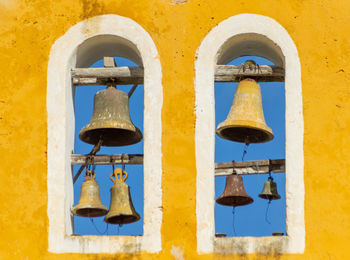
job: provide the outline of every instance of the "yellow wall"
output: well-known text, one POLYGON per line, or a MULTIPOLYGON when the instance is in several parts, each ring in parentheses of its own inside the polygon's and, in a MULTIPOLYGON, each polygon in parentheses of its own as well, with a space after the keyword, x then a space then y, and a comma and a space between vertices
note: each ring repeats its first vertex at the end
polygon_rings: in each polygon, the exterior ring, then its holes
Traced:
MULTIPOLYGON (((0 259, 36 259, 40 258, 55 259, 95 259, 98 255, 56 254, 48 253, 47 180, 47 160, 46 156, 47 142, 46 85, 48 59, 51 45, 73 25, 89 17, 104 14, 116 14, 130 18, 138 23, 150 34, 158 49, 163 73, 164 101, 162 113, 163 131, 162 143, 163 163, 162 187, 163 193, 162 253, 154 255, 140 253, 135 257, 173 259, 170 251, 173 245, 182 248, 186 259, 200 258, 196 252, 196 235, 195 195, 196 175, 194 141, 194 67, 195 53, 202 40, 214 26, 229 17, 241 13, 261 14, 273 18, 286 29, 298 48, 301 63, 305 128, 304 143, 305 169, 305 193, 306 248, 304 255, 286 255, 275 257, 283 259, 350 259, 348 244, 350 240, 350 191, 349 187, 350 121, 350 2, 346 0, 331 1, 321 0, 240 1, 236 0, 191 0, 187 1, 145 0, 132 1, 114 0, 87 1, 1 0, 0 5, 0 178, 0 259)), ((204 255, 201 259, 210 259, 218 257, 213 255, 204 255)), ((101 259, 112 258, 116 255, 102 255, 101 259)), ((265 259, 260 255, 252 255, 251 258, 265 259)))

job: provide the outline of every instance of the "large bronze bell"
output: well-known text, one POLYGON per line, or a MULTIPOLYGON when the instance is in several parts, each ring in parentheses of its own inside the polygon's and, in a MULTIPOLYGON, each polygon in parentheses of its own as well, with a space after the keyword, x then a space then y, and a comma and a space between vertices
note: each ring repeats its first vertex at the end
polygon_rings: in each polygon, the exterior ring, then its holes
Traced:
POLYGON ((270 200, 276 200, 281 198, 277 191, 277 184, 274 182, 272 177, 270 177, 269 176, 268 181, 265 182, 264 185, 263 191, 258 195, 260 198, 270 200))
POLYGON ((119 168, 118 168, 111 174, 110 178, 114 183, 111 189, 111 198, 109 211, 105 217, 104 221, 110 224, 126 224, 138 221, 141 218, 135 210, 131 199, 129 186, 125 182, 128 173, 119 168), (112 177, 116 177, 113 179, 112 177))
POLYGON ((142 134, 138 128, 134 126, 130 118, 129 109, 129 101, 128 94, 119 90, 112 86, 108 86, 107 89, 97 92, 94 97, 94 108, 91 120, 86 126, 82 128, 79 134, 79 138, 83 141, 90 144, 96 145, 101 137, 102 141, 102 146, 121 146, 135 144, 142 140, 142 134))
POLYGON ((252 79, 245 79, 240 81, 237 87, 232 105, 229 113, 225 121, 221 122, 217 127, 216 132, 220 137, 228 140, 247 143, 260 143, 269 141, 273 139, 273 134, 271 129, 266 124, 263 113, 261 93, 258 83, 252 79))
POLYGON ((251 203, 254 201, 253 200, 246 192, 243 185, 243 180, 241 176, 234 174, 226 177, 226 183, 224 191, 217 199, 216 202, 219 204, 226 206, 233 206, 233 207, 246 205, 251 203))
POLYGON ((97 217, 106 215, 107 211, 108 211, 106 207, 101 203, 100 197, 99 186, 95 179, 96 177, 94 171, 86 171, 85 176, 85 180, 82 184, 81 188, 81 192, 79 202, 72 210, 72 213, 75 215, 85 217, 97 217))

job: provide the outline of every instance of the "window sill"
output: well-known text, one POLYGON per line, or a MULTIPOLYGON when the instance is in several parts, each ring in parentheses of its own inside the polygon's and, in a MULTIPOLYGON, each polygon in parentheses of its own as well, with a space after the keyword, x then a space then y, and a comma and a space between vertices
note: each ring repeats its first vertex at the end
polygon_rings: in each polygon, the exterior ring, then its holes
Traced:
POLYGON ((267 255, 278 255, 287 252, 288 236, 283 236, 277 237, 273 236, 269 237, 216 237, 214 239, 214 254, 237 254, 241 255, 253 253, 257 253, 267 255))
POLYGON ((56 253, 120 253, 126 253, 130 254, 140 252, 142 249, 145 241, 143 236, 112 236, 78 235, 66 235, 59 243, 55 243, 56 247, 49 250, 56 253))

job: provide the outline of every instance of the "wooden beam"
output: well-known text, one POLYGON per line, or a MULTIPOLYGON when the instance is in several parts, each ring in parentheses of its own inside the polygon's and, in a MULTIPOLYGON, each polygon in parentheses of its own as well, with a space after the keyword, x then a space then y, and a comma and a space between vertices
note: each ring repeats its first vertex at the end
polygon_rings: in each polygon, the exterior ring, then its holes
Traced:
POLYGON ((244 73, 240 66, 230 65, 216 65, 215 72, 215 82, 238 82, 242 79, 247 77, 252 78, 259 82, 284 82, 284 69, 280 67, 274 66, 262 65, 258 68, 254 70, 245 69, 244 73))
MULTIPOLYGON (((94 165, 103 165, 122 164, 133 164, 137 165, 139 164, 143 164, 143 155, 141 154, 118 154, 114 155, 98 155, 92 156, 94 165)), ((88 155, 72 154, 71 157, 71 164, 73 165, 77 165, 84 164, 88 155)))
MULTIPOLYGON (((144 69, 141 67, 109 67, 107 68, 80 68, 72 69, 71 73, 72 77, 72 81, 74 85, 105 85, 109 82, 112 81, 119 85, 139 84, 143 84, 144 69)), ((247 77, 252 78, 260 82, 284 82, 284 69, 280 67, 264 65, 259 66, 259 69, 253 70, 248 69, 243 72, 241 66, 229 65, 217 65, 215 71, 215 82, 237 82, 242 79, 247 77)))
POLYGON ((116 67, 114 68, 76 68, 71 71, 72 79, 74 85, 104 85, 112 80, 117 84, 120 85, 139 84, 143 84, 143 67, 116 67))
MULTIPOLYGON (((231 174, 234 172, 240 175, 263 174, 267 174, 270 170, 276 173, 281 173, 285 172, 285 159, 278 159, 276 160, 261 160, 253 161, 233 162, 215 163, 215 176, 226 176, 231 174)), ((143 164, 143 154, 117 154, 115 155, 98 155, 92 156, 94 165, 101 165, 124 164, 131 164, 138 165, 143 164)), ((71 164, 76 165, 85 164, 87 159, 88 155, 72 154, 71 157, 71 164)))
POLYGON ((107 68, 112 68, 117 67, 117 65, 114 59, 114 57, 104 57, 104 67, 107 68))
POLYGON ((253 161, 233 162, 215 163, 215 176, 226 176, 231 174, 234 172, 240 175, 264 174, 266 174, 270 171, 277 173, 285 173, 285 159, 277 159, 275 160, 261 160, 253 161))

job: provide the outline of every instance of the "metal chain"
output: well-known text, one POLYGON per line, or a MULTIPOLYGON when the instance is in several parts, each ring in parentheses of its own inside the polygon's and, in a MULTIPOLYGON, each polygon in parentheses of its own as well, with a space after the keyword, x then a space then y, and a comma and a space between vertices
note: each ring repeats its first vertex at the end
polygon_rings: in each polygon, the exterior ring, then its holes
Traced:
POLYGON ((247 154, 247 150, 249 145, 249 143, 245 143, 245 144, 242 155, 242 160, 243 162, 246 154, 247 154))
POLYGON ((237 236, 235 228, 235 208, 234 206, 232 210, 233 220, 233 230, 234 236, 237 236))
POLYGON ((90 217, 90 220, 94 227, 97 232, 101 235, 107 234, 106 233, 108 230, 108 224, 107 222, 106 228, 104 232, 100 232, 95 224, 92 217, 91 219, 90 217))
POLYGON ((268 213, 269 207, 271 203, 271 199, 268 200, 270 201, 268 201, 265 215, 265 221, 269 224, 271 224, 269 220, 268 219, 268 213))

